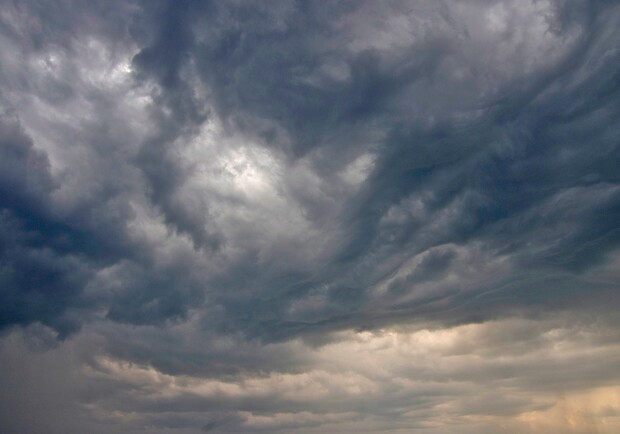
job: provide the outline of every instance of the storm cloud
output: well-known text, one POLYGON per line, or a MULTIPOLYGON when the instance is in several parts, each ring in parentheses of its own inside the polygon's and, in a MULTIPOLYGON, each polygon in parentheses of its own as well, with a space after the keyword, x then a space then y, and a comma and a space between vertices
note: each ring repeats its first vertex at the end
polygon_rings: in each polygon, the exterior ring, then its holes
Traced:
POLYGON ((0 9, 0 431, 12 433, 227 432, 613 433, 620 429, 620 331, 616 313, 620 304, 620 6, 606 0, 336 1, 67 1, 54 5, 32 0, 8 1, 0 9))

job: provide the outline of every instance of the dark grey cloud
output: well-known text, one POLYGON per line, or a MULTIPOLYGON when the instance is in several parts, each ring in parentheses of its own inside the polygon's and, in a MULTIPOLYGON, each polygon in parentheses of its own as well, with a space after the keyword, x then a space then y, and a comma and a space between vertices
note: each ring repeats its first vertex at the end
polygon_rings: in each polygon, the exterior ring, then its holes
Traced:
POLYGON ((27 324, 34 320, 55 325, 63 334, 77 327, 69 320, 62 317, 87 281, 90 273, 87 265, 71 254, 70 248, 72 231, 61 223, 54 221, 49 211, 49 194, 54 190, 54 183, 49 170, 49 161, 45 153, 34 148, 31 138, 27 136, 16 119, 5 118, 0 125, 0 157, 2 168, 0 197, 2 202, 1 217, 2 264, 1 323, 2 328, 15 324, 27 324))
MULTIPOLYGON (((524 1, 250 2, 160 1, 70 2, 52 6, 36 1, 8 2, 0 13, 0 320, 2 363, 24 376, 47 365, 62 378, 75 378, 62 365, 77 369, 83 389, 50 384, 63 397, 58 407, 41 404, 41 413, 58 432, 74 432, 77 426, 56 415, 74 413, 96 431, 202 432, 409 432, 441 432, 453 424, 468 432, 550 432, 564 429, 562 413, 616 393, 618 275, 620 231, 619 33, 620 9, 613 1, 524 1), (593 363, 589 351, 605 356, 593 363), (20 359, 33 361, 20 371, 20 359)), ((10 417, 17 407, 27 407, 26 397, 11 405, 3 394, 0 425, 12 432, 45 430, 22 417, 10 417)), ((583 407, 573 432, 605 432, 599 421, 604 410, 583 407)), ((35 389, 28 381, 0 378, 25 397, 35 389)))
MULTIPOLYGON (((208 88, 207 103, 233 128, 240 129, 268 147, 275 146, 284 151, 289 165, 305 157, 317 172, 329 179, 356 153, 345 149, 365 144, 349 143, 346 132, 359 129, 386 135, 386 139, 371 148, 376 158, 372 172, 356 194, 337 198, 343 202, 341 214, 329 215, 346 228, 341 246, 328 255, 330 264, 315 263, 315 272, 305 277, 286 269, 278 276, 265 276, 263 264, 240 264, 231 268, 234 276, 256 282, 249 298, 254 298, 252 313, 246 308, 247 296, 222 303, 246 327, 270 334, 272 329, 292 328, 292 333, 314 325, 306 322, 281 321, 288 303, 323 285, 329 288, 331 307, 313 316, 315 325, 346 322, 367 303, 366 290, 381 275, 359 280, 352 276, 361 267, 380 268, 381 259, 365 264, 363 258, 392 250, 402 259, 438 245, 479 240, 499 250, 512 249, 514 258, 553 269, 561 267, 575 271, 586 268, 616 245, 613 195, 584 212, 570 229, 565 213, 557 220, 543 217, 540 208, 569 189, 614 187, 617 181, 612 162, 616 148, 607 128, 615 114, 613 80, 616 72, 613 63, 604 62, 591 70, 585 79, 574 78, 584 66, 603 54, 599 46, 611 47, 615 37, 605 32, 608 4, 554 5, 555 16, 547 17, 558 40, 576 35, 556 62, 514 78, 508 76, 496 94, 469 100, 484 112, 467 123, 453 121, 467 109, 451 106, 449 97, 442 108, 428 107, 430 96, 417 89, 419 81, 442 78, 441 64, 464 48, 441 32, 398 52, 370 47, 352 53, 342 32, 337 32, 337 23, 358 12, 354 5, 335 5, 326 20, 323 7, 282 2, 268 10, 243 3, 204 7, 189 3, 171 13, 160 14, 152 43, 133 58, 139 70, 154 77, 170 100, 170 113, 186 113, 188 79, 183 85, 178 78, 184 73, 208 88), (413 218, 385 231, 380 224, 389 211, 414 196, 424 197, 425 215, 422 221, 413 218), (551 246, 548 240, 536 241, 538 227, 550 232, 561 223, 562 244, 551 246), (408 94, 439 119, 429 124, 401 95, 408 94), (434 218, 458 205, 452 221, 434 231, 427 230, 434 218), (170 37, 165 36, 183 19, 183 28, 170 37), (532 217, 523 228, 519 223, 526 215, 532 217), (585 142, 589 143, 588 156, 583 156, 585 142), (522 247, 539 242, 538 249, 522 247), (322 167, 332 155, 328 171, 322 167), (291 286, 291 279, 304 281, 291 286), (269 306, 261 313, 261 304, 269 306)), ((317 201, 292 190, 292 198, 316 224, 325 224, 325 211, 317 210, 317 201)), ((194 225, 177 215, 169 220, 188 229, 195 243, 204 237, 205 220, 197 231, 189 228, 194 225)), ((420 7, 430 17, 449 13, 440 8, 420 7)), ((472 82, 482 90, 492 82, 472 82)), ((165 179, 177 185, 183 182, 172 176, 165 179)), ((225 286, 234 286, 236 281, 225 278, 225 286)), ((194 126, 194 119, 187 118, 183 125, 194 126)), ((441 83, 456 88, 457 82, 441 83)), ((176 206, 173 215, 184 208, 176 206)), ((551 304, 557 295, 549 294, 551 304)))

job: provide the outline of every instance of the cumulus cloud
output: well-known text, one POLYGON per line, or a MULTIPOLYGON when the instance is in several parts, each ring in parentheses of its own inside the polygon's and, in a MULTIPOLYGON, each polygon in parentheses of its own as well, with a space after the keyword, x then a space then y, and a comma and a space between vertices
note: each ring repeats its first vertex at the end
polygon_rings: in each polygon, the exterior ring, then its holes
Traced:
POLYGON ((468 1, 305 2, 73 1, 54 7, 35 1, 8 2, 0 13, 0 315, 2 382, 18 399, 2 394, 0 427, 9 432, 79 432, 84 425, 96 432, 449 432, 613 432, 617 427, 618 300, 620 227, 618 64, 620 9, 613 1, 468 1))
MULTIPOLYGON (((15 333, 3 342, 2 363, 11 368, 13 375, 2 375, 3 390, 15 389, 29 396, 33 382, 41 381, 47 386, 40 393, 56 393, 57 400, 39 404, 47 417, 73 409, 85 422, 113 432, 148 429, 166 433, 169 428, 181 432, 215 431, 224 432, 357 432, 407 432, 414 428, 422 432, 543 432, 546 428, 564 432, 613 432, 617 429, 618 395, 618 328, 588 319, 563 315, 541 320, 515 318, 437 329, 396 328, 337 332, 329 343, 317 346, 297 340, 264 346, 220 338, 201 339, 195 327, 186 325, 164 333, 169 337, 162 340, 162 331, 141 332, 135 341, 127 343, 122 335, 91 326, 76 338, 54 346, 45 330, 28 329, 27 333, 15 333), (240 367, 250 361, 238 354, 253 354, 252 366, 240 367), (45 365, 47 374, 27 375, 45 365), (58 372, 57 380, 50 382, 44 376, 58 372)), ((5 399, 4 410, 26 405, 22 401, 5 399)), ((69 429, 75 418, 54 423, 60 429, 69 429)), ((18 421, 35 432, 40 421, 18 421)))

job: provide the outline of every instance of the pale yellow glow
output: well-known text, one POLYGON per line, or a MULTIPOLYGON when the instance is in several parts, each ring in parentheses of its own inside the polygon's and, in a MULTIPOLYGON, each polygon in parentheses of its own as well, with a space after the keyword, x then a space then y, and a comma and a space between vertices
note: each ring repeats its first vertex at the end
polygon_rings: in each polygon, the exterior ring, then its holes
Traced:
POLYGON ((552 386, 546 389, 533 387, 528 377, 515 378, 512 371, 563 362, 581 364, 585 352, 604 358, 618 352, 615 345, 596 346, 596 329, 573 329, 561 321, 547 323, 542 331, 540 323, 531 320, 513 319, 434 330, 397 328, 360 332, 351 330, 337 333, 333 343, 312 349, 297 341, 279 345, 293 345, 313 366, 299 372, 272 372, 266 375, 245 375, 226 380, 164 374, 153 368, 104 357, 86 373, 90 376, 113 378, 141 391, 141 400, 179 399, 189 396, 235 402, 253 399, 303 403, 306 413, 255 414, 240 408, 239 413, 246 427, 282 427, 301 417, 310 425, 321 420, 322 411, 312 412, 326 402, 335 403, 329 418, 332 423, 351 423, 351 410, 346 403, 365 402, 380 406, 392 393, 402 397, 404 408, 412 406, 399 417, 442 432, 451 427, 481 427, 482 432, 546 434, 550 432, 582 434, 613 434, 620 428, 620 385, 601 387, 552 386), (445 397, 419 409, 417 402, 424 402, 429 393, 433 396, 438 393, 445 397), (531 348, 525 352, 518 350, 519 338, 531 348), (505 336, 520 337, 513 343, 504 342, 505 336), (494 404, 499 404, 500 414, 494 414, 494 404))

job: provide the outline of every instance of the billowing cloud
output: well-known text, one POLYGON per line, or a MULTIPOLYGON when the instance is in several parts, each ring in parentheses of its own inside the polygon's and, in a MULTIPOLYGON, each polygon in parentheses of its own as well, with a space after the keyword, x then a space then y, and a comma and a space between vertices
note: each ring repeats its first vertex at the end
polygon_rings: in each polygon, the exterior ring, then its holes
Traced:
POLYGON ((151 1, 107 2, 74 0, 52 7, 36 1, 7 2, 0 12, 0 379, 0 430, 10 432, 146 432, 507 432, 615 432, 618 428, 618 292, 620 284, 620 165, 619 8, 613 1, 521 1, 243 2, 151 1))

